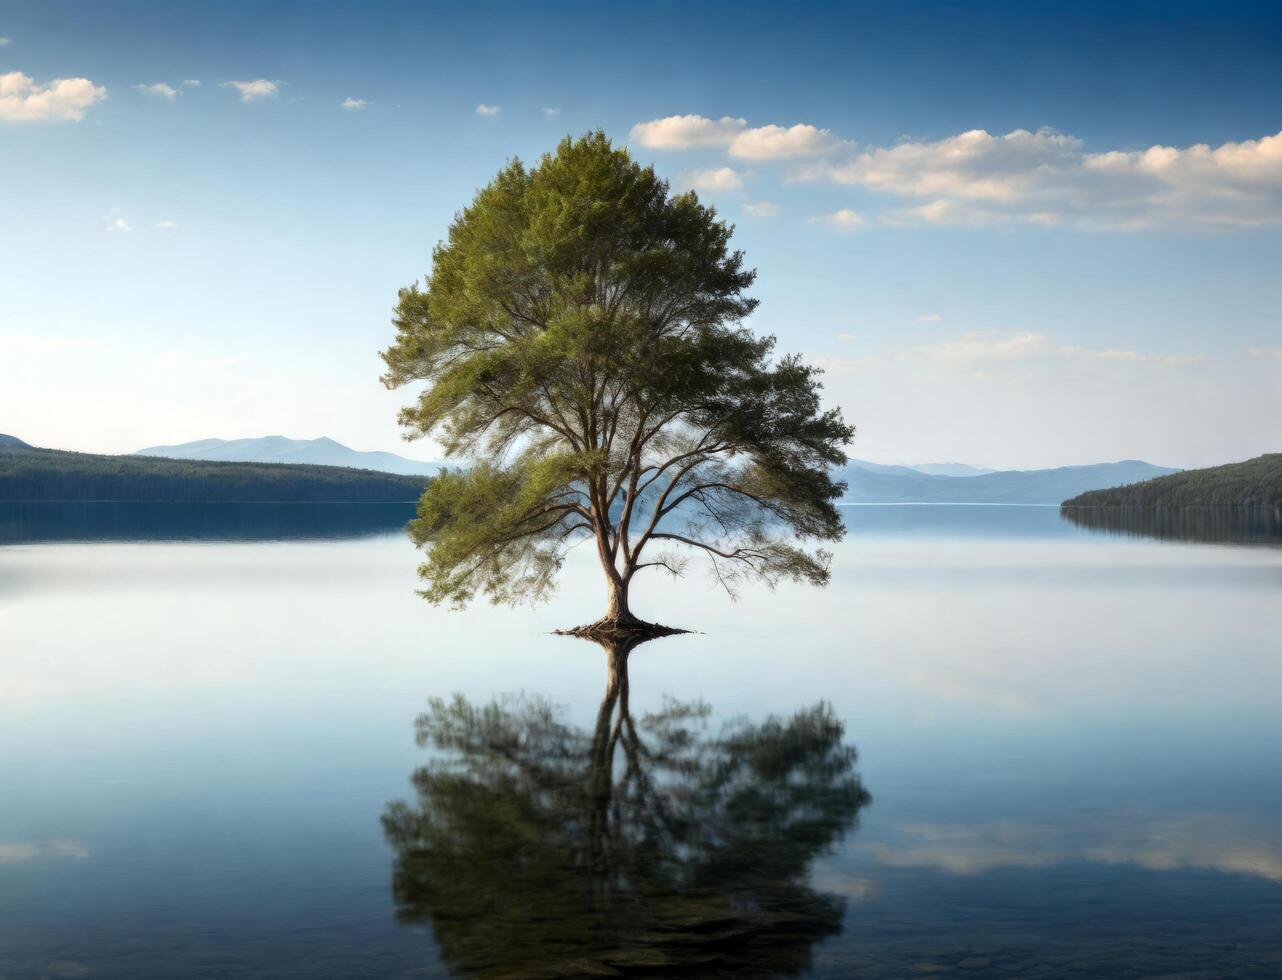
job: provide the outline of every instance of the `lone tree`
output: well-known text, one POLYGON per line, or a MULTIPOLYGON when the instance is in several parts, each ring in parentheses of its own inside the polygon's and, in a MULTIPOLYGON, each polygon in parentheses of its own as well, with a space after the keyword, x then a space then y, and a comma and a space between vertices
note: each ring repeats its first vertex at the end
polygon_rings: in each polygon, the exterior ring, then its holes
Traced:
POLYGON ((427 381, 416 402, 399 413, 409 439, 433 434, 449 457, 468 460, 467 467, 435 478, 421 498, 409 533, 428 554, 419 569, 429 601, 462 606, 480 591, 497 603, 544 598, 571 545, 592 538, 607 580, 608 612, 590 631, 645 630, 629 608, 629 587, 639 570, 658 567, 679 576, 691 555, 707 556, 715 579, 733 595, 742 578, 827 583, 830 553, 801 547, 807 541, 837 541, 844 529, 833 503, 845 488, 829 476, 854 432, 836 409, 821 409, 817 371, 790 355, 773 360, 774 337, 755 337, 741 322, 758 304, 745 294, 756 275, 729 246, 732 229, 691 193, 670 195, 668 184, 598 132, 563 141, 532 170, 513 160, 457 215, 424 283, 401 290, 394 320, 396 340, 383 354, 388 388, 427 381))

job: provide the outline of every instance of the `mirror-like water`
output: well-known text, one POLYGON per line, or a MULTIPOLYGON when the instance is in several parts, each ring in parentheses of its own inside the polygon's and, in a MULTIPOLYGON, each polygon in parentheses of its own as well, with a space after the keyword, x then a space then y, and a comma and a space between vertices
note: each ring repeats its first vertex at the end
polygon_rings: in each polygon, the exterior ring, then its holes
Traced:
POLYGON ((392 527, 338 514, 300 526, 277 514, 188 535, 163 516, 93 515, 63 529, 46 513, 0 550, 0 977, 145 977, 748 976, 1277 977, 1282 967, 1282 550, 1101 534, 1065 521, 1054 507, 854 507, 829 590, 750 591, 733 605, 699 578, 639 585, 637 612, 703 631, 619 651, 547 633, 598 615, 603 591, 586 550, 569 564, 560 598, 540 610, 435 611, 413 595, 416 553, 392 527))

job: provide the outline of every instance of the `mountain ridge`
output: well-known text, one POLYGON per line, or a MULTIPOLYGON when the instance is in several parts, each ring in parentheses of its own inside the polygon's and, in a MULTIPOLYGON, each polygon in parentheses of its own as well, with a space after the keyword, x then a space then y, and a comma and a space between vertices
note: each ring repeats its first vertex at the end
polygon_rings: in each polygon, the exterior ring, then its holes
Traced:
POLYGON ((445 464, 433 461, 415 460, 389 452, 354 450, 326 436, 308 440, 294 439, 279 435, 236 439, 209 438, 185 443, 152 446, 137 450, 131 455, 187 460, 303 464, 331 466, 371 470, 401 475, 424 476, 435 475, 445 464))
POLYGON ((1174 468, 1162 467, 1139 460, 1123 460, 1107 463, 1078 465, 1037 470, 1006 470, 970 476, 951 476, 909 472, 908 474, 867 470, 854 461, 841 469, 840 476, 849 485, 841 503, 970 503, 1057 504, 1087 491, 1111 488, 1180 472, 1174 468))

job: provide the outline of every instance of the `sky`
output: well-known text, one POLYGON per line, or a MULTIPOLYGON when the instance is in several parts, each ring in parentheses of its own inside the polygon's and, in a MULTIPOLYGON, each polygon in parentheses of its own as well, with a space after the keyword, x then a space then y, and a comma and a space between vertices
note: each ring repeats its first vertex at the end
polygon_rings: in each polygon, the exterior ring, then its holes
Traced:
POLYGON ((673 183, 716 205, 758 275, 752 327, 825 368, 825 395, 858 429, 849 455, 889 463, 949 461, 1020 469, 1132 458, 1187 468, 1282 451, 1282 12, 1278 3, 608 3, 80 3, 0 1, 0 430, 37 445, 116 454, 160 443, 279 434, 438 459, 431 442, 404 443, 394 417, 413 391, 386 391, 377 383, 397 290, 424 276, 453 215, 513 156, 532 162, 564 136, 599 128, 673 183))

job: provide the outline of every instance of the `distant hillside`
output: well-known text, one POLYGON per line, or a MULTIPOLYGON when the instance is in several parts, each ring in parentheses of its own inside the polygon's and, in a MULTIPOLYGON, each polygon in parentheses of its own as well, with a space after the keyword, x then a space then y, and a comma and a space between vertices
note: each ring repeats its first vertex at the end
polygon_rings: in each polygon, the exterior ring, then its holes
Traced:
POLYGON ((192 460, 306 464, 355 468, 408 475, 434 475, 444 464, 409 459, 392 453, 354 450, 326 437, 309 440, 292 439, 277 435, 263 437, 228 440, 214 438, 173 445, 160 445, 138 450, 134 455, 192 460))
POLYGON ((1230 506, 1282 507, 1282 452, 1260 456, 1248 461, 1209 468, 1185 471, 1131 485, 1085 492, 1065 500, 1064 507, 1157 507, 1230 506))
POLYGON ((958 477, 966 477, 977 476, 997 472, 991 468, 976 467, 960 463, 926 463, 924 464, 910 464, 909 468, 925 474, 958 477))
POLYGON ((962 463, 933 463, 902 465, 881 464, 859 459, 851 459, 848 464, 876 473, 906 475, 910 476, 920 474, 960 477, 967 477, 996 472, 995 470, 970 466, 962 463))
POLYGON ((31 448, 28 444, 13 436, 0 433, 0 447, 17 448, 31 448))
POLYGON ((107 456, 34 448, 12 437, 0 441, 0 501, 164 501, 315 502, 406 502, 416 500, 428 482, 426 478, 327 466, 191 461, 132 456, 107 456))
POLYGON ((1118 462, 1025 471, 1001 471, 972 476, 934 475, 911 471, 907 473, 870 471, 855 463, 847 465, 839 476, 849 484, 843 503, 978 503, 1055 504, 1086 491, 1145 480, 1177 471, 1136 460, 1118 462))

